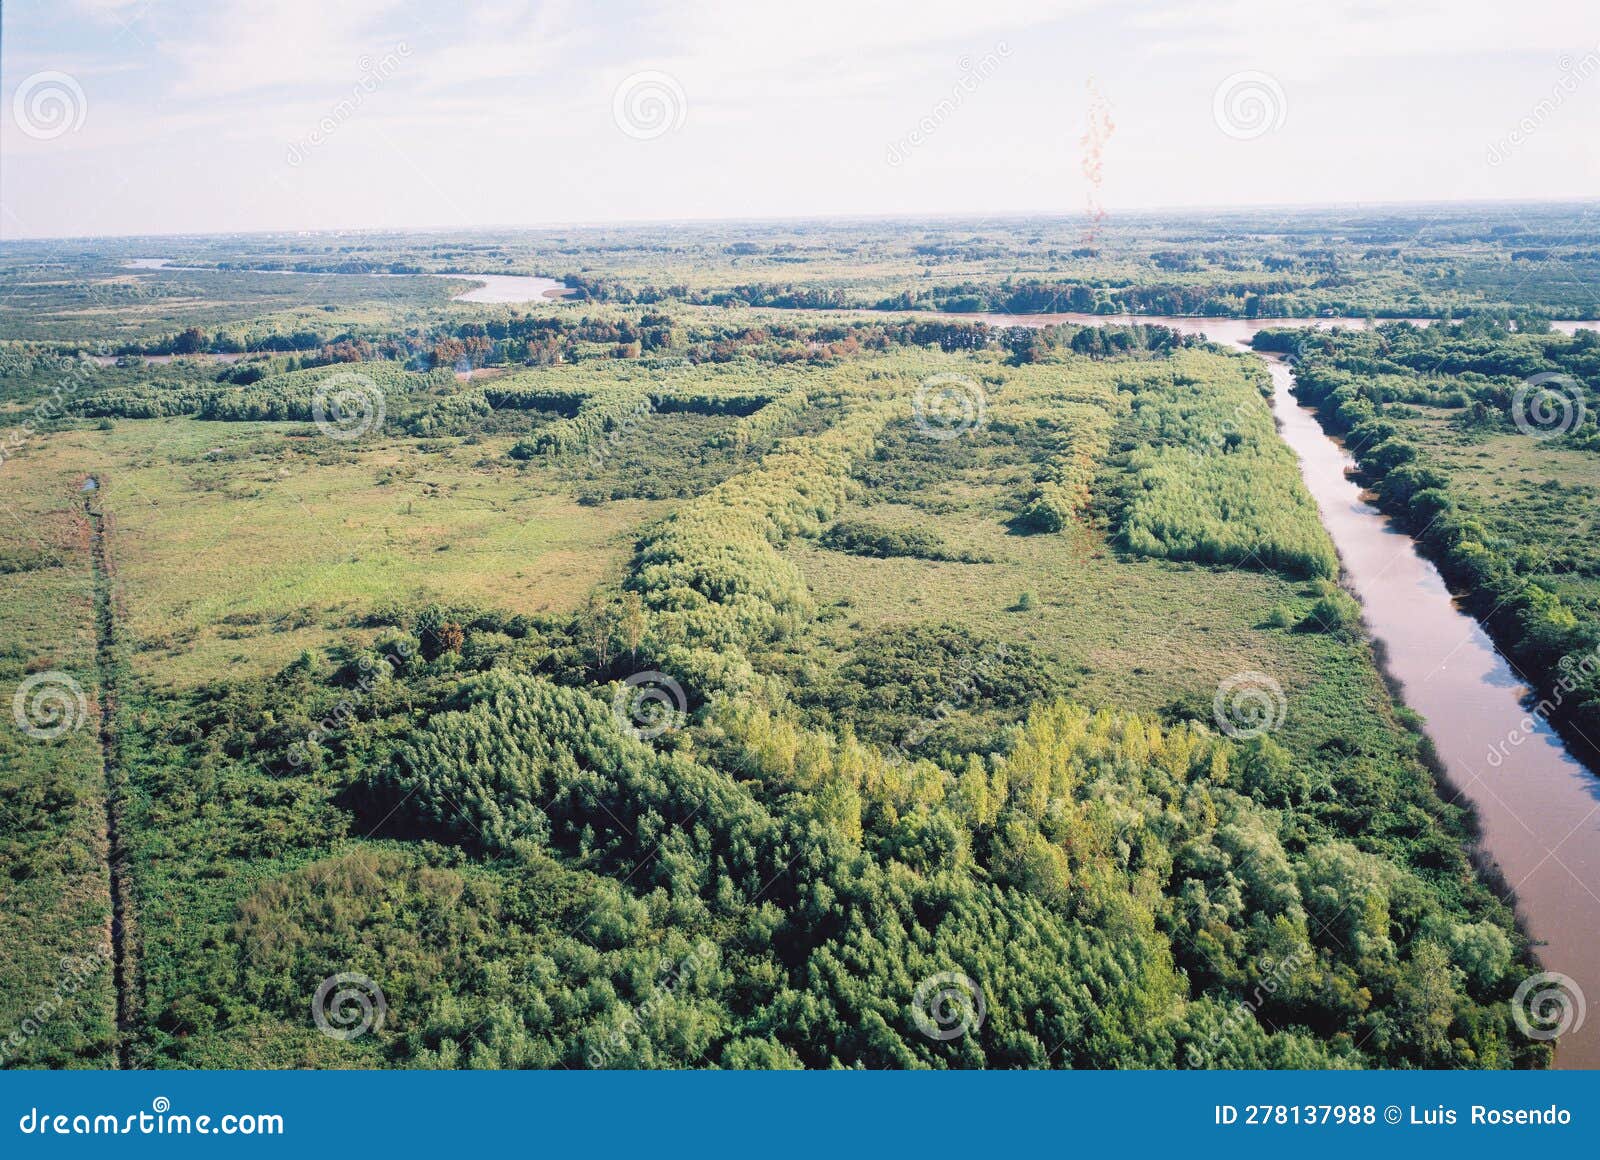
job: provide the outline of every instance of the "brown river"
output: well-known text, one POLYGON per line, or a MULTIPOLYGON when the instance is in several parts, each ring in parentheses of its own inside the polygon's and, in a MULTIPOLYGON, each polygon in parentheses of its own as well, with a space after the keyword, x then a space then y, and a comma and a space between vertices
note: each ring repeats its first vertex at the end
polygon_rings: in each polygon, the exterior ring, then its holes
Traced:
MULTIPOLYGON (((1435 566, 1420 555, 1409 535, 1393 526, 1346 474, 1356 465, 1342 445, 1324 432, 1314 412, 1294 399, 1290 368, 1276 356, 1267 358, 1280 434, 1298 455, 1306 484, 1341 555, 1347 583, 1360 598, 1368 630, 1385 646, 1387 669, 1402 685, 1404 702, 1424 717, 1454 791, 1475 805, 1481 822, 1483 843, 1516 895, 1519 915, 1538 946, 1544 970, 1567 976, 1567 981, 1535 982, 1522 1008, 1557 1012, 1545 1003, 1564 1002, 1573 1024, 1559 1041, 1558 1067, 1600 1069, 1600 1015, 1584 1020, 1584 994, 1600 998, 1600 780, 1571 755, 1557 734, 1530 710, 1531 689, 1507 663, 1476 619, 1458 608, 1435 566)), ((1256 330, 1277 325, 1364 327, 1362 319, 1258 320, 1053 316, 1028 319, 1029 324, 1100 321, 1157 323, 1245 348, 1256 330)), ((1600 329, 1600 323, 1557 322, 1554 327, 1567 333, 1579 326, 1600 329)), ((1021 318, 1004 315, 981 318, 996 324, 1019 325, 1021 318)))

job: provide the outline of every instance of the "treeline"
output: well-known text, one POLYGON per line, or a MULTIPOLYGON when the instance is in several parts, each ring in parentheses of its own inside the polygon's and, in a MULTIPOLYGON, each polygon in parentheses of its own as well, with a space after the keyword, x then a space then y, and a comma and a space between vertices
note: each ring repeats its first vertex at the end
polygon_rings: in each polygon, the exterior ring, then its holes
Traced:
POLYGON ((940 561, 972 563, 990 562, 989 558, 979 554, 953 551, 933 531, 915 527, 890 527, 864 519, 838 521, 819 537, 823 546, 840 552, 883 559, 901 557, 940 561))
POLYGON ((1278 437, 1271 414, 1265 371, 1240 359, 1180 355, 1130 383, 1131 405, 1118 431, 1117 528, 1125 547, 1143 554, 1202 562, 1269 568, 1298 578, 1337 577, 1338 559, 1302 479, 1293 451, 1278 437))
POLYGON ((1057 281, 1037 279, 1007 280, 996 283, 972 281, 944 283, 932 289, 876 302, 879 309, 912 309, 925 304, 944 311, 1005 312, 1015 314, 1064 313, 1236 317, 1257 317, 1269 313, 1266 309, 1303 286, 1294 279, 1261 278, 1228 282, 1165 283, 1145 281, 1124 284, 1057 281))

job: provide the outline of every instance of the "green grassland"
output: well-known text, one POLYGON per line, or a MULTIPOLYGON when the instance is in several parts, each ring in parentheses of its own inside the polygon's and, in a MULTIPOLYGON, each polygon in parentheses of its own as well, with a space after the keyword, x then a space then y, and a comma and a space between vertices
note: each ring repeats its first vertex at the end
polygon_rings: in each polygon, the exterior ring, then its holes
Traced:
MULTIPOLYGON (((1508 908, 1471 865, 1472 819, 1437 794, 1421 734, 1385 688, 1292 455, 1276 436, 1259 365, 1153 327, 1000 331, 957 322, 752 310, 747 285, 803 282, 802 303, 965 308, 1043 292, 1030 279, 1093 282, 1104 306, 1130 288, 1180 289, 1219 314, 1245 310, 1242 283, 1277 277, 1287 308, 1504 304, 1508 256, 1469 219, 1429 237, 1429 261, 1469 272, 1447 289, 1387 253, 1416 223, 1350 225, 1323 217, 1222 252, 1205 232, 1176 248, 1136 222, 1094 254, 1072 254, 1073 225, 707 227, 668 250, 649 229, 482 238, 176 239, 161 253, 187 261, 499 270, 567 276, 594 300, 514 309, 439 303, 432 281, 387 304, 355 279, 173 273, 181 308, 126 304, 85 315, 66 290, 25 278, 53 348, 13 343, 0 350, 0 398, 13 425, 0 480, 13 514, 0 542, 20 596, 6 608, 7 690, 30 671, 71 672, 93 704, 109 664, 120 686, 107 769, 91 724, 48 746, 7 733, 7 957, 2 981, 21 1011, 47 963, 107 928, 105 795, 116 796, 137 921, 127 938, 130 1026, 117 1033, 109 972, 15 1062, 84 1063, 114 1044, 156 1067, 1176 1067, 1545 1066, 1550 1048, 1516 1035, 1506 1001, 1532 955, 1508 908), (247 362, 99 367, 63 356, 109 336, 169 346, 181 323, 201 328, 189 349, 267 345, 247 362), (920 1033, 911 1010, 920 980, 955 971, 983 986, 988 1020, 950 1042, 920 1033), (348 1043, 321 1033, 308 1014, 323 981, 354 971, 384 990, 385 1022, 348 1043), (79 487, 92 474, 111 522, 113 646, 96 664, 93 573, 79 487), (384 399, 383 425, 336 438, 318 408, 349 377, 384 399), (1274 691, 1266 736, 1241 735, 1220 694, 1238 678, 1274 691), (621 682, 651 674, 682 714, 649 731, 621 682), (278 278, 329 287, 320 305, 249 287, 278 278), (1268 974, 1276 986, 1252 1020, 1235 1016, 1268 974)), ((1502 436, 1459 431, 1416 417, 1453 475, 1502 436)), ((80 260, 107 279, 144 243, 130 240, 80 260)))
POLYGON ((101 689, 96 660, 93 577, 79 479, 16 473, 14 465, 0 504, 4 520, 4 600, 0 602, 0 686, 6 691, 0 741, 0 979, 0 1050, 7 1066, 108 1067, 117 1036, 109 943, 111 912, 108 891, 105 789, 98 732, 101 689), (43 739, 24 733, 15 719, 13 696, 35 680, 23 702, 22 718, 45 731, 43 739))
POLYGON ((518 465, 503 454, 514 441, 509 435, 468 444, 449 438, 423 451, 412 441, 373 441, 331 449, 312 427, 278 423, 212 423, 167 419, 121 422, 114 430, 59 433, 7 472, 53 479, 65 494, 87 473, 104 478, 127 607, 127 628, 139 673, 157 684, 189 685, 234 671, 269 672, 357 626, 370 609, 391 603, 422 604, 436 600, 530 613, 571 610, 596 584, 617 579, 630 548, 629 532, 656 510, 655 500, 624 500, 598 508, 581 506, 546 467, 518 465))

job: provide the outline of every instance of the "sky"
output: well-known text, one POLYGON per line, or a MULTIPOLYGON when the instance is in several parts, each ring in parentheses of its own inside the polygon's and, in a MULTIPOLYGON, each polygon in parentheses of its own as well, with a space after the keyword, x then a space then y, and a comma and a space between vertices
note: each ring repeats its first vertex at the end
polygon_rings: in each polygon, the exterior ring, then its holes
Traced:
POLYGON ((687 219, 1116 212, 1161 207, 1592 198, 1600 194, 1600 8, 1593 0, 1326 0, 1310 3, 1047 0, 588 0, 6 0, 0 32, 0 238, 370 228, 455 228, 687 219))

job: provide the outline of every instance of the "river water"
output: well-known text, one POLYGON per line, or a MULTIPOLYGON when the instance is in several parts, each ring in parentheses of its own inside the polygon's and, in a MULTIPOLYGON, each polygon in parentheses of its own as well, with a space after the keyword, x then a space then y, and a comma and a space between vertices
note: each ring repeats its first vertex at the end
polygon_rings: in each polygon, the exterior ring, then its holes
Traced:
MULTIPOLYGON (((1275 408, 1283 437, 1300 456, 1303 475, 1342 558, 1348 583, 1361 598, 1364 618, 1373 636, 1385 644, 1388 671, 1401 682, 1404 702, 1423 715, 1453 788, 1477 806, 1484 842, 1516 894, 1519 912, 1532 936, 1543 943, 1538 952, 1545 969, 1569 976, 1583 992, 1600 998, 1600 782, 1571 755, 1554 731, 1525 707, 1531 691, 1507 663, 1476 619, 1458 608, 1436 568, 1419 554, 1412 539, 1363 497, 1360 487, 1346 476, 1355 463, 1344 447, 1326 435, 1313 411, 1300 405, 1290 392, 1292 375, 1283 361, 1271 359, 1275 408)), ((1557 1062, 1562 1067, 1600 1067, 1599 1016, 1562 1037, 1557 1062)))
MULTIPOLYGON (((571 291, 564 283, 550 278, 522 275, 475 273, 462 274, 450 273, 426 276, 472 281, 474 285, 451 296, 453 301, 484 304, 511 304, 544 301, 562 297, 571 291)), ((181 265, 162 258, 134 258, 124 263, 125 268, 142 271, 167 270, 294 275, 305 277, 415 277, 419 275, 376 272, 361 274, 345 274, 288 270, 240 270, 218 271, 211 267, 181 265)))
MULTIPOLYGON (((1387 670, 1401 684, 1404 703, 1422 715, 1445 768, 1451 792, 1475 805, 1482 828, 1482 842, 1515 893, 1519 915, 1538 946, 1543 969, 1568 977, 1559 985, 1574 1025, 1560 1040, 1556 1064, 1563 1068, 1600 1068, 1600 1014, 1584 1020, 1584 995, 1600 998, 1600 780, 1571 755, 1556 732, 1529 711, 1533 692, 1506 661, 1477 620, 1458 607, 1436 567, 1421 555, 1410 535, 1394 526, 1349 476, 1356 461, 1293 396, 1291 368, 1278 356, 1266 356, 1280 433, 1300 459, 1302 474, 1344 563, 1345 581, 1361 599, 1366 627, 1385 648, 1387 670)), ((963 317, 996 325, 1157 324, 1245 349, 1257 331, 1276 326, 1367 328, 1365 319, 1229 319, 1139 316, 970 314, 963 317)), ((1536 995, 1556 996, 1549 983, 1536 982, 1522 1008, 1537 1010, 1536 995)), ((1559 321, 1551 326, 1568 335, 1580 327, 1600 330, 1600 322, 1559 321)))
MULTIPOLYGON (((1558 1044, 1557 1067, 1600 1068, 1600 1015, 1584 1020, 1584 995, 1600 999, 1600 780, 1579 762, 1549 725, 1529 711, 1533 692, 1500 653, 1478 621, 1458 607, 1436 567, 1421 555, 1412 539, 1376 508, 1349 475, 1357 464, 1340 442, 1325 433, 1314 411, 1293 397, 1291 368, 1279 357, 1267 355, 1279 432, 1300 458, 1302 474, 1342 559, 1346 582, 1361 599, 1364 622, 1385 649, 1387 671, 1401 683, 1403 702, 1423 716, 1453 791, 1475 806, 1482 826, 1482 842, 1516 896, 1518 914, 1535 940, 1544 970, 1568 977, 1559 987, 1574 1023, 1558 1044)), ((1158 324, 1246 349, 1256 331, 1272 326, 1366 327, 1362 319, 1253 320, 1073 315, 1029 318, 1025 324, 1132 322, 1158 324)), ((1557 996, 1550 984, 1538 982, 1522 1006, 1529 1011, 1538 995, 1557 996)), ((1600 322, 1553 322, 1565 334, 1581 327, 1600 330, 1600 322)), ((1019 325, 1017 315, 983 316, 996 325, 1019 325)))

